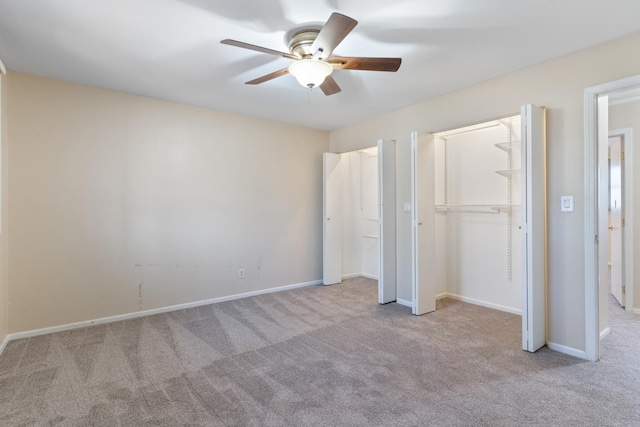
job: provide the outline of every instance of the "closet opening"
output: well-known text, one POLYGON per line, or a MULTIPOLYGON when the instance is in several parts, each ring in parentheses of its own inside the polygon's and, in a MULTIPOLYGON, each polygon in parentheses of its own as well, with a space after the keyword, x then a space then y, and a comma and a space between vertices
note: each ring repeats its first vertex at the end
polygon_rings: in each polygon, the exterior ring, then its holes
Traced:
POLYGON ((323 284, 328 285, 340 283, 344 279, 354 277, 365 277, 378 280, 378 299, 381 304, 396 300, 395 276, 395 141, 381 141, 376 146, 339 154, 333 153, 324 153, 323 206, 324 211, 323 230, 323 284))
POLYGON ((412 141, 412 178, 414 215, 413 255, 414 314, 423 314, 435 310, 435 300, 446 297, 522 316, 523 350, 534 351, 546 344, 546 206, 544 109, 530 105, 521 108, 521 114, 432 134, 414 134, 412 141))
POLYGON ((521 123, 520 114, 502 119, 440 133, 434 134, 435 174, 436 252, 444 255, 440 273, 440 282, 436 294, 487 307, 521 315, 522 298, 521 179, 521 123))

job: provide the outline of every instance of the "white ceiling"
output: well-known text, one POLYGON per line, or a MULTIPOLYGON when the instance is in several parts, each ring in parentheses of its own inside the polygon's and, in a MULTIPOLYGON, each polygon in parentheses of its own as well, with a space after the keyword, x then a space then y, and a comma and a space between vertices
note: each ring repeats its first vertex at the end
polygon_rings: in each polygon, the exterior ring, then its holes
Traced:
POLYGON ((394 110, 519 69, 640 30, 640 0, 326 0, 322 1, 274 0, 0 0, 0 57, 8 69, 32 74, 317 128, 331 130, 394 110), (310 93, 289 75, 255 86, 245 86, 244 82, 287 66, 291 61, 256 52, 220 44, 220 40, 230 38, 286 52, 284 36, 287 31, 304 23, 324 23, 333 10, 352 17, 360 23, 335 50, 335 55, 402 57, 404 62, 397 73, 335 70, 334 77, 342 88, 341 93, 326 98, 318 88, 310 93))

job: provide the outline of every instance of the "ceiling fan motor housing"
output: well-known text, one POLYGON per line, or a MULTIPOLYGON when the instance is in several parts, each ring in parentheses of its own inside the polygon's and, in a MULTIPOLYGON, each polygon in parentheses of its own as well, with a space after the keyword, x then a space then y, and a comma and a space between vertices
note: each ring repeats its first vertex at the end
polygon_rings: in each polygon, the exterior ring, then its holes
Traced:
POLYGON ((312 52, 311 48, 313 43, 319 34, 319 30, 315 29, 303 29, 293 34, 289 43, 289 49, 290 53, 298 56, 301 58, 308 58, 313 56, 315 52, 312 52))

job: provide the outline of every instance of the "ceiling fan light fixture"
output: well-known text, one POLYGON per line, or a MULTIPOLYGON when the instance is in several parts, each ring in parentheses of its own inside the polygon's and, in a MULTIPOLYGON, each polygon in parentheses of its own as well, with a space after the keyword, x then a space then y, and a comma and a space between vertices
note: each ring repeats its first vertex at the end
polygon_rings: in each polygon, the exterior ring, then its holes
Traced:
POLYGON ((334 68, 328 63, 324 61, 316 59, 302 59, 291 64, 288 68, 289 73, 294 76, 303 87, 312 88, 319 86, 324 82, 325 78, 331 74, 334 68))

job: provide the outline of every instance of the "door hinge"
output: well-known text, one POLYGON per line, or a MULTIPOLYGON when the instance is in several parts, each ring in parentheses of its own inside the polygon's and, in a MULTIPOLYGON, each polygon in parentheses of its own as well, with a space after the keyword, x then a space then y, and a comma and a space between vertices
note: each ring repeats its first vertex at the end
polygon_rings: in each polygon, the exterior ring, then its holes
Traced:
POLYGON ((622 285, 622 293, 625 294, 626 294, 626 286, 624 285, 622 285))
POLYGON ((621 221, 621 226, 624 227, 625 225, 625 221, 624 217, 621 221))
POLYGON ((621 160, 624 160, 625 159, 625 155, 624 152, 621 152, 621 160))
POLYGON ((594 242, 596 244, 600 243, 599 242, 598 235, 595 235, 594 242))

